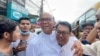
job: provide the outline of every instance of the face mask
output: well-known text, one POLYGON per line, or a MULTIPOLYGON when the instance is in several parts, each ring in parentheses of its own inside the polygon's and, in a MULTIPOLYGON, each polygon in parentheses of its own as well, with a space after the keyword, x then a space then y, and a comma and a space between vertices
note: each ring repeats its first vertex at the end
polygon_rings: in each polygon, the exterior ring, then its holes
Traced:
POLYGON ((29 31, 24 31, 20 30, 20 32, 19 30, 20 34, 25 35, 27 35, 31 32, 29 31))

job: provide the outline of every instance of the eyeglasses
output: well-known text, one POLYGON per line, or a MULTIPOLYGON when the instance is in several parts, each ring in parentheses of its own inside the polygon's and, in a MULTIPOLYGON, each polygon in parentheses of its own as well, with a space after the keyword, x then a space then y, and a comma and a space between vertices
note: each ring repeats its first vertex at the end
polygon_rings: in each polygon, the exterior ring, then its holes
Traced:
POLYGON ((56 31, 56 33, 60 35, 61 33, 63 35, 70 34, 70 32, 62 31, 56 31))
POLYGON ((41 22, 46 21, 53 21, 53 19, 51 18, 41 18, 40 20, 41 22))

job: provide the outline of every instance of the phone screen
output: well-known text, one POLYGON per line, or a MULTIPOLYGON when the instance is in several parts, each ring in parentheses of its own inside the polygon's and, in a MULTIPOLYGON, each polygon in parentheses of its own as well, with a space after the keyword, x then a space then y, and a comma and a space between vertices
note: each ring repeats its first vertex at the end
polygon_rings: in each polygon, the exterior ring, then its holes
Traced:
POLYGON ((27 46, 27 41, 25 41, 21 40, 21 44, 24 46, 27 46))

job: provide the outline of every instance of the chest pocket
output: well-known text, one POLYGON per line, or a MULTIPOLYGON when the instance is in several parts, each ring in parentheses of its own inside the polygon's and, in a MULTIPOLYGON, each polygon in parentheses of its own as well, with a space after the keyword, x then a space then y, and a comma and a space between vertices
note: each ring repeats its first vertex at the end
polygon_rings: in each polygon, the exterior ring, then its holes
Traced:
POLYGON ((57 54, 57 51, 52 47, 53 46, 47 43, 48 42, 44 42, 40 45, 42 45, 40 49, 40 56, 57 56, 55 55, 59 56, 57 54))

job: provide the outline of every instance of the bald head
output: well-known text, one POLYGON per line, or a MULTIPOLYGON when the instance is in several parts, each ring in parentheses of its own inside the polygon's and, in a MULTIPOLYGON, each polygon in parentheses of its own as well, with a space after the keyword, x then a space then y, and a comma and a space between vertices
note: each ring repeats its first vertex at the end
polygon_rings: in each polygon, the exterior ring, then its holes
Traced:
POLYGON ((54 16, 47 12, 43 12, 43 14, 39 17, 41 18, 45 18, 49 17, 50 18, 53 20, 54 20, 54 16))
POLYGON ((96 13, 96 20, 99 21, 100 21, 100 8, 99 8, 96 13))
POLYGON ((47 34, 51 34, 53 29, 55 25, 54 17, 49 13, 45 12, 41 15, 40 19, 41 25, 40 25, 43 32, 47 34))

